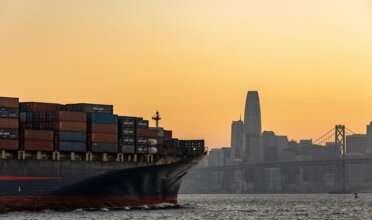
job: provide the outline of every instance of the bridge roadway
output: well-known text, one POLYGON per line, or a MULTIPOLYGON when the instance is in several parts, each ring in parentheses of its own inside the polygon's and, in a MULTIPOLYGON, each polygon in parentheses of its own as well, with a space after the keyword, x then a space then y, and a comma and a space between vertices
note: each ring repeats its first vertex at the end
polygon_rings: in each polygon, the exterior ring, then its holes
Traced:
POLYGON ((348 158, 328 160, 309 160, 299 161, 277 162, 269 162, 253 164, 238 162, 241 164, 236 165, 224 166, 208 167, 200 168, 196 168, 191 171, 191 173, 201 171, 227 171, 244 169, 249 168, 281 168, 296 167, 319 166, 334 166, 354 164, 372 164, 372 157, 367 158, 348 158))

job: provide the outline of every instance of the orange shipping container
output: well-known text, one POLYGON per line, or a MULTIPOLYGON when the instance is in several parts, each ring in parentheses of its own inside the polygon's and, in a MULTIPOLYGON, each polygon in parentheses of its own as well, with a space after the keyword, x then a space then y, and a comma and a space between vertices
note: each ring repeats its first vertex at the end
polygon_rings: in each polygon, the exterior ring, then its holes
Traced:
POLYGON ((59 122, 60 121, 77 122, 86 122, 87 118, 86 113, 84 112, 77 112, 65 111, 61 111, 56 114, 56 117, 59 122))
POLYGON ((0 97, 0 107, 4 107, 17 108, 19 107, 19 99, 17 98, 4 97, 0 97))
POLYGON ((24 130, 24 139, 27 140, 40 140, 53 141, 54 137, 54 132, 49 130, 24 130))
POLYGON ((91 133, 109 133, 114 134, 118 133, 118 125, 116 124, 106 124, 98 123, 94 123, 90 125, 90 129, 89 129, 91 133))
POLYGON ((86 132, 87 128, 86 123, 82 122, 56 122, 54 126, 56 130, 63 131, 80 132, 86 132))
POLYGON ((96 133, 92 133, 90 136, 90 140, 91 142, 104 143, 108 143, 117 144, 118 142, 118 135, 116 134, 112 134, 96 133))
POLYGON ((24 150, 33 151, 52 151, 54 150, 54 146, 53 141, 49 141, 31 140, 28 140, 24 141, 24 150))
POLYGON ((10 128, 17 129, 19 126, 19 120, 17 119, 1 118, 0 119, 0 128, 10 128))
POLYGON ((1 139, 0 140, 0 149, 3 150, 18 150, 19 147, 18 140, 1 139))
POLYGON ((146 129, 136 129, 136 136, 144 137, 153 138, 157 138, 157 130, 153 129, 154 130, 146 129))

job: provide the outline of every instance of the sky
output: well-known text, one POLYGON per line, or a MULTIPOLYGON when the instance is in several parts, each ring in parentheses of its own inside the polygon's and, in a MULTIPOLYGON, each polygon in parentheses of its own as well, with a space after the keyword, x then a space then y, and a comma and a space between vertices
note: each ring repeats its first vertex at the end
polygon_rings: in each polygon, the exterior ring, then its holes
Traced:
POLYGON ((244 111, 245 97, 248 90, 256 90, 260 93, 263 130, 271 130, 295 140, 319 137, 337 124, 344 124, 354 132, 365 133, 365 127, 372 119, 372 0, 250 0, 86 0, 0 0, 0 96, 19 97, 21 101, 37 101, 67 103, 81 102, 113 104, 116 114, 141 116, 148 119, 158 110, 162 116, 161 126, 173 130, 174 136, 186 139, 205 139, 208 147, 230 146, 231 120, 237 120, 244 111))

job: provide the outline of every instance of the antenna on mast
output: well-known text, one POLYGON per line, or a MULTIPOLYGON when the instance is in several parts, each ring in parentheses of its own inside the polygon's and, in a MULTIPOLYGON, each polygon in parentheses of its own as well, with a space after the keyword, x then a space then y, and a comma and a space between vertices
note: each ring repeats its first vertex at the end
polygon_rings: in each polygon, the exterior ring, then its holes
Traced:
POLYGON ((156 121, 156 128, 160 127, 159 126, 159 122, 161 119, 160 115, 158 111, 156 111, 156 115, 151 118, 156 121))

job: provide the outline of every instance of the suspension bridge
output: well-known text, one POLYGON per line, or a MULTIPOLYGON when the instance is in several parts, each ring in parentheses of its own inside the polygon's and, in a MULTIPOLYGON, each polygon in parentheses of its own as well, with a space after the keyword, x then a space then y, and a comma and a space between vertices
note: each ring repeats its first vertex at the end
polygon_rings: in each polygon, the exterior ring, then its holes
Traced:
POLYGON ((224 173, 227 177, 230 172, 230 174, 237 171, 241 171, 246 174, 254 170, 256 174, 256 181, 258 184, 262 183, 262 176, 264 169, 271 168, 279 168, 283 170, 290 168, 321 167, 332 167, 334 172, 334 187, 332 191, 336 193, 348 192, 347 179, 347 165, 364 164, 372 164, 372 158, 370 157, 356 158, 348 157, 348 152, 346 144, 346 136, 356 134, 354 132, 342 125, 336 125, 336 126, 318 138, 312 144, 326 148, 325 144, 328 142, 334 142, 335 152, 333 157, 320 159, 314 158, 310 160, 279 162, 266 162, 253 164, 248 162, 241 161, 240 163, 234 165, 213 167, 197 168, 191 171, 190 175, 198 176, 199 173, 204 179, 206 174, 216 173, 224 173), (261 182, 257 180, 261 178, 261 182))

